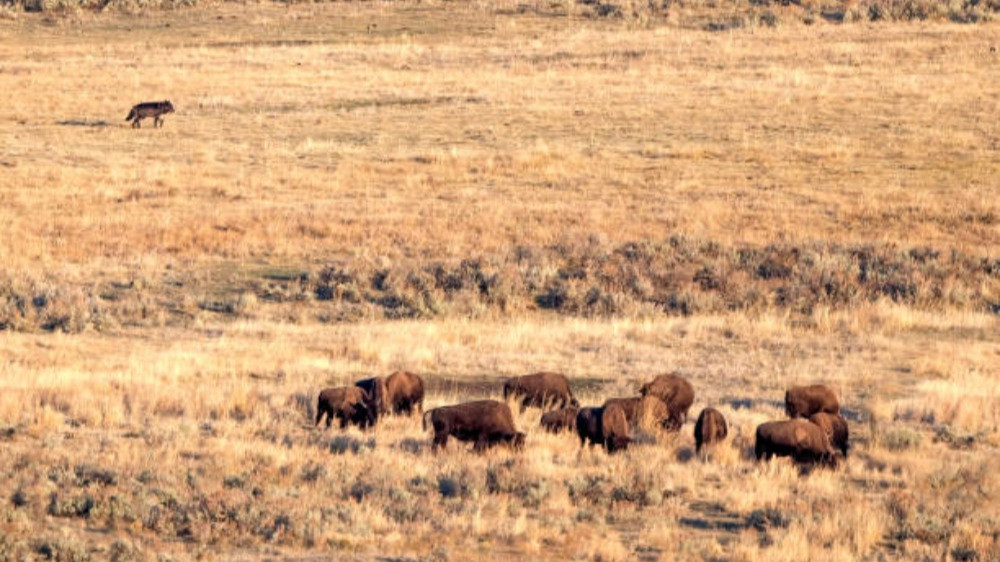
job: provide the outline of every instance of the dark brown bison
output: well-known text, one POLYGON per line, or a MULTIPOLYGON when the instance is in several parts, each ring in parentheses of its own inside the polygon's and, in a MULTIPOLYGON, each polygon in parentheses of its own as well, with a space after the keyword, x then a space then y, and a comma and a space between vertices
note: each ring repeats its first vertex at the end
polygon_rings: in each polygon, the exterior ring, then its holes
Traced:
POLYGON ((382 416, 390 412, 386 401, 387 389, 385 377, 373 377, 371 378, 363 379, 356 382, 355 386, 364 390, 369 395, 369 407, 376 411, 378 416, 382 416))
POLYGON ((788 456, 798 463, 821 464, 836 467, 837 461, 836 452, 821 427, 807 420, 793 419, 763 423, 758 426, 756 432, 755 453, 757 460, 767 460, 774 456, 788 456))
POLYGON ((577 412, 576 429, 581 441, 581 447, 588 445, 603 445, 609 454, 626 449, 632 440, 628 435, 629 425, 623 408, 618 404, 608 404, 599 408, 582 408, 577 412))
POLYGON ((506 403, 490 400, 483 400, 432 409, 423 415, 423 426, 425 431, 429 420, 434 430, 433 449, 445 448, 450 435, 462 441, 473 442, 475 451, 481 452, 502 442, 516 449, 524 448, 525 434, 516 430, 510 408, 506 403))
POLYGON ((808 418, 816 413, 821 412, 840 414, 839 403, 837 397, 833 390, 824 385, 806 386, 794 387, 786 391, 785 398, 785 407, 787 415, 791 418, 801 417, 808 418))
POLYGON ((629 424, 621 407, 613 404, 611 405, 605 405, 601 414, 601 429, 604 440, 604 445, 607 452, 612 454, 618 451, 627 449, 632 440, 628 435, 629 429, 629 424))
POLYGON ((723 415, 716 409, 710 407, 702 410, 698 417, 695 425, 694 434, 696 442, 696 451, 700 452, 703 446, 712 444, 724 440, 728 433, 727 423, 723 415))
POLYGON ((575 431, 576 427, 576 419, 579 408, 575 407, 568 407, 553 411, 544 413, 541 417, 540 424, 543 428, 552 433, 559 433, 565 431, 575 431))
POLYGON ((848 456, 849 444, 849 434, 848 425, 845 419, 839 414, 831 414, 824 412, 820 412, 810 416, 809 421, 821 427, 833 446, 841 451, 844 457, 848 456))
POLYGON ((511 398, 521 398, 521 411, 530 406, 544 408, 556 406, 563 408, 571 406, 579 408, 579 402, 573 397, 567 378, 561 374, 545 372, 532 374, 509 379, 503 384, 504 400, 511 398))
POLYGON ((654 427, 667 427, 670 422, 670 413, 668 407, 656 396, 638 396, 625 398, 613 398, 606 401, 604 406, 613 405, 622 408, 625 416, 631 427, 636 428, 641 427, 645 429, 650 429, 654 427))
POLYGON ((386 377, 385 386, 385 396, 384 400, 387 409, 390 413, 411 415, 415 410, 418 414, 423 411, 424 389, 424 380, 419 376, 410 372, 398 371, 386 377))
POLYGON ((601 417, 602 408, 596 407, 579 408, 576 419, 576 430, 581 442, 581 447, 587 446, 589 440, 591 446, 599 444, 603 444, 603 435, 601 431, 601 417))
POLYGON ((341 430, 345 428, 352 423, 357 425, 363 429, 372 426, 376 423, 377 417, 375 410, 370 407, 371 398, 363 389, 353 386, 326 389, 319 393, 316 417, 316 423, 318 427, 325 414, 326 418, 326 426, 330 427, 334 418, 338 418, 341 430))
POLYGON ((652 395, 661 399, 667 406, 671 417, 664 426, 667 430, 678 431, 686 421, 688 411, 694 400, 694 390, 689 381, 676 374, 657 375, 652 381, 641 386, 640 393, 644 396, 652 395))

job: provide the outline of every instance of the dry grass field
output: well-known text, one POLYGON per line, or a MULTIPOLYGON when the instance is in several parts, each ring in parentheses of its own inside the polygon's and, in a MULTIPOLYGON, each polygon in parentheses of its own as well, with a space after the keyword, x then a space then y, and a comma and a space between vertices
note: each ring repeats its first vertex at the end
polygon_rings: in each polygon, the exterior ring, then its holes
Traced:
MULTIPOLYGON (((807 4, 745 10, 740 3, 680 2, 653 10, 628 3, 623 18, 593 16, 600 4, 427 2, 209 5, 161 11, 64 9, 32 13, 0 8, 0 560, 495 559, 660 560, 1000 560, 1000 110, 1000 28, 996 23, 813 21, 807 4), (521 454, 499 449, 480 456, 456 444, 435 456, 417 418, 388 418, 371 432, 312 428, 318 390, 399 369, 421 373, 429 383, 428 407, 499 395, 503 378, 544 369, 565 372, 585 406, 632 393, 653 375, 678 369, 696 386, 691 418, 711 404, 730 420, 730 439, 704 456, 694 455, 690 421, 680 434, 640 433, 631 450, 613 457, 539 430, 536 409, 517 417, 529 440, 521 454), (784 388, 820 380, 839 391, 855 446, 838 470, 802 471, 787 461, 753 462, 753 429, 781 416, 784 388), (123 119, 133 103, 169 98, 177 109, 161 128, 132 129, 123 119)), ((847 16, 871 3, 845 3, 847 16)))

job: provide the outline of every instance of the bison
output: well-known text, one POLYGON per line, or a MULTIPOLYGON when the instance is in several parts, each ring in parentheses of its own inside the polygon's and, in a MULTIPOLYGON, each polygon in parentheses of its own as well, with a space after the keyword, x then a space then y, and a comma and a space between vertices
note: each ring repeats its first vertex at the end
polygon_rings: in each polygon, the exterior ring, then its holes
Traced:
POLYGON ((445 448, 450 435, 462 441, 474 442, 474 450, 481 452, 500 443, 504 443, 515 449, 524 448, 525 434, 516 430, 510 408, 506 403, 493 400, 483 400, 436 408, 425 413, 423 417, 423 427, 426 432, 429 419, 434 431, 433 449, 445 448))
POLYGON ((601 431, 600 419, 602 408, 596 407, 579 408, 576 418, 576 430, 581 442, 581 447, 586 446, 589 440, 591 446, 598 444, 603 444, 603 435, 601 431))
POLYGON ((667 406, 669 413, 669 419, 664 426, 667 430, 678 431, 686 421, 688 411, 694 400, 694 390, 689 381, 676 374, 657 375, 654 380, 641 386, 640 394, 644 396, 655 396, 661 399, 667 406))
POLYGON ((316 416, 316 423, 318 427, 325 414, 326 418, 326 426, 330 427, 334 417, 338 418, 341 430, 346 428, 350 423, 354 423, 363 429, 372 426, 376 423, 377 417, 375 410, 370 407, 371 397, 363 389, 353 386, 324 389, 319 393, 316 416))
POLYGON ((618 451, 627 449, 632 440, 628 435, 629 428, 629 424, 621 407, 613 404, 611 405, 606 405, 602 408, 601 421, 601 429, 604 441, 605 448, 608 453, 612 454, 618 451))
POLYGON ((364 390, 369 395, 369 407, 375 411, 379 417, 389 413, 388 406, 386 402, 387 389, 385 377, 373 377, 371 378, 363 379, 356 382, 355 386, 364 390))
POLYGON ((808 418, 814 414, 820 412, 835 414, 840 414, 839 402, 836 395, 832 389, 824 385, 794 387, 786 391, 785 398, 785 407, 787 415, 791 418, 801 417, 808 418))
POLYGON ((843 456, 847 458, 849 447, 849 434, 848 425, 845 419, 839 414, 831 414, 824 412, 820 412, 810 416, 809 421, 821 427, 833 446, 841 451, 843 456))
POLYGON ((545 413, 541 417, 540 424, 543 428, 552 433, 559 433, 567 430, 571 431, 575 431, 576 427, 576 419, 579 408, 575 407, 569 407, 545 413))
POLYGON ((666 403, 654 396, 640 396, 625 398, 613 398, 606 401, 604 406, 615 405, 622 408, 628 422, 632 428, 640 427, 648 429, 654 426, 667 427, 670 422, 670 413, 666 403))
POLYGON ((696 445, 696 451, 700 452, 703 446, 712 444, 724 440, 728 433, 727 423, 723 415, 716 409, 710 407, 702 410, 698 417, 695 425, 694 434, 696 445))
POLYGON ((418 414, 423 411, 424 390, 425 386, 422 378, 415 374, 403 371, 398 371, 385 378, 385 396, 384 400, 387 409, 390 413, 411 415, 415 410, 418 414))
POLYGON ((589 440, 590 446, 599 444, 605 447, 609 454, 626 449, 632 440, 628 435, 629 426, 624 409, 621 405, 612 403, 599 408, 583 408, 578 411, 576 421, 576 429, 581 441, 581 447, 587 446, 589 440))
POLYGON ((788 420, 768 422, 758 425, 756 432, 755 453, 757 460, 767 460, 774 456, 788 456, 798 463, 821 464, 835 467, 838 459, 832 445, 821 427, 807 420, 794 419, 788 420))
POLYGON ((521 399, 521 411, 530 406, 544 408, 557 405, 561 408, 570 407, 579 407, 579 402, 573 397, 567 378, 561 374, 546 372, 532 374, 508 379, 504 384, 503 391, 505 400, 512 397, 521 399))

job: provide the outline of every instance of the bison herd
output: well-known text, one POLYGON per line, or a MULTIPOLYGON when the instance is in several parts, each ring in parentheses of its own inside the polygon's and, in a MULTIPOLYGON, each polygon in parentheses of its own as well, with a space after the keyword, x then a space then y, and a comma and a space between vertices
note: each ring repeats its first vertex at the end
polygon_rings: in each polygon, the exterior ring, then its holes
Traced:
MULTIPOLYGON (((445 448, 450 437, 474 444, 475 451, 483 451, 500 443, 519 451, 524 446, 526 435, 516 429, 512 412, 507 402, 512 400, 523 412, 530 407, 546 410, 541 416, 540 426, 551 433, 576 432, 582 447, 600 445, 610 454, 627 449, 633 441, 632 432, 639 428, 677 432, 686 424, 688 411, 694 401, 694 389, 688 380, 676 374, 660 375, 640 387, 638 396, 611 398, 598 407, 582 407, 573 395, 567 377, 558 373, 543 372, 508 379, 503 386, 504 401, 482 400, 435 408, 423 414, 423 429, 433 429, 433 449, 445 448)), ((835 393, 825 384, 790 388, 785 395, 785 409, 789 419, 763 423, 756 428, 754 451, 757 460, 786 455, 799 463, 835 466, 848 452, 849 432, 835 393)), ((363 379, 351 386, 326 389, 319 393, 315 422, 317 427, 325 417, 327 428, 337 419, 341 429, 353 424, 363 429, 375 426, 379 418, 388 414, 407 415, 423 411, 424 382, 417 374, 399 371, 388 376, 363 379)), ((727 421, 720 411, 708 406, 700 412, 694 427, 696 450, 724 440, 728 433, 727 421)))

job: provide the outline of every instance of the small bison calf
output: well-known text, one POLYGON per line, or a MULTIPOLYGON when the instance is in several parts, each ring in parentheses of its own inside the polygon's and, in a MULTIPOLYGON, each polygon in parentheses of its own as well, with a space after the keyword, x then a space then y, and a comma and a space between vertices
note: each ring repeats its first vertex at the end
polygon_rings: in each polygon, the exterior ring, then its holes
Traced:
POLYGON ((364 429, 375 425, 377 418, 377 412, 370 407, 371 399, 367 392, 358 387, 352 386, 325 389, 319 395, 315 422, 318 426, 326 415, 326 427, 330 427, 334 418, 338 418, 340 428, 343 429, 353 423, 364 429))
POLYGON ((579 408, 573 407, 568 407, 546 413, 541 416, 540 425, 546 430, 552 433, 559 433, 565 431, 576 431, 576 419, 579 408))

